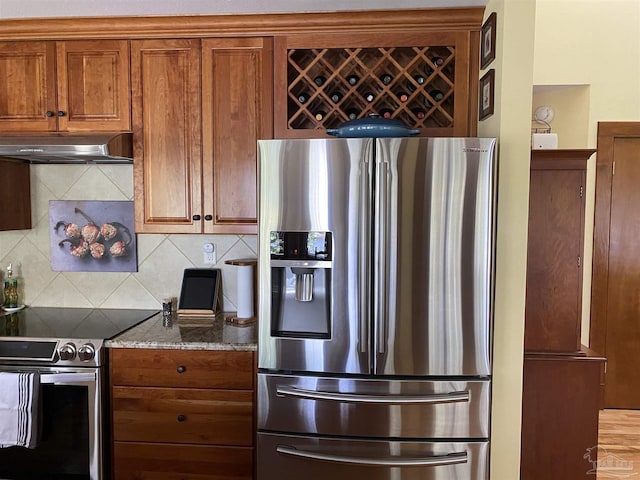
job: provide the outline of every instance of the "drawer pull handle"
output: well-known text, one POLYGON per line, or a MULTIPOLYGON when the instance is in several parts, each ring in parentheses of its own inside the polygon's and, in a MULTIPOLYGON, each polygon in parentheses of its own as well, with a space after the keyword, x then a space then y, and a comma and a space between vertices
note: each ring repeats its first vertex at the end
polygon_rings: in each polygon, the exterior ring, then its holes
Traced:
POLYGON ((184 373, 186 371, 186 367, 181 365, 177 367, 177 372, 180 374, 184 373))
POLYGON ((177 421, 180 422, 184 422, 186 420, 186 416, 184 415, 178 415, 177 417, 177 421))

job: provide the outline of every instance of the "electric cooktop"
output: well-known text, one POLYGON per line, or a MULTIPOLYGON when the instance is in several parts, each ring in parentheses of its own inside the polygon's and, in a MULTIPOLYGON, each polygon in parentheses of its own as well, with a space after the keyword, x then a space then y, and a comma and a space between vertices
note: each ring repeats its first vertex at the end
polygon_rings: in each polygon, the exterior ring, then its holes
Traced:
POLYGON ((46 307, 27 307, 19 311, 11 313, 0 311, 0 337, 48 338, 52 339, 63 338, 67 339, 80 338, 86 338, 108 340, 140 323, 158 313, 159 310, 116 309, 68 308, 46 307))

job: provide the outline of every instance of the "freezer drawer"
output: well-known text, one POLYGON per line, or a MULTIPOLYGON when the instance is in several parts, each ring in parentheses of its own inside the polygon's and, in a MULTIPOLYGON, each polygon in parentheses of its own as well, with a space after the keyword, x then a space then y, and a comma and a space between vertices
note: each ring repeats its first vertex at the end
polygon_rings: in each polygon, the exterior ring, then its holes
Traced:
POLYGON ((372 437, 450 439, 489 438, 490 380, 433 381, 413 380, 389 380, 282 375, 258 373, 258 429, 270 431, 341 436, 372 437))
POLYGON ((257 480, 271 480, 281 478, 286 471, 286 478, 303 478, 307 480, 352 480, 356 479, 379 480, 484 480, 488 478, 488 462, 489 442, 429 442, 320 438, 301 436, 258 433, 257 480))

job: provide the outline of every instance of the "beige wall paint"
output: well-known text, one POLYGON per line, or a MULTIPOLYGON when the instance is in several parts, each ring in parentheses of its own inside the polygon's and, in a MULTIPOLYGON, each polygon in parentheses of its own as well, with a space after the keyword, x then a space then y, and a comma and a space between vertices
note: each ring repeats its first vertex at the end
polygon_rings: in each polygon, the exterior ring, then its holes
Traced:
MULTIPOLYGON (((559 136, 559 144, 581 148, 597 148, 597 122, 602 121, 640 121, 640 0, 537 0, 535 18, 534 82, 535 86, 548 86, 585 85, 589 87, 588 95, 582 99, 588 103, 579 108, 588 110, 586 130, 582 134, 586 140, 581 144, 568 144, 571 133, 568 125, 552 123, 559 136)), ((585 248, 584 256, 582 342, 588 345, 591 281, 595 176, 595 154, 588 162, 586 193, 585 248)), ((557 115, 561 115, 564 108, 560 99, 557 103, 557 115)))
MULTIPOLYGON (((540 106, 552 106, 554 113, 554 118, 550 124, 552 132, 558 134, 558 148, 565 149, 587 148, 588 143, 590 91, 590 85, 555 85, 553 86, 534 86, 532 109, 533 113, 540 106)), ((546 126, 533 122, 532 127, 544 128, 546 126)))
POLYGON ((496 10, 498 22, 496 60, 488 66, 496 71, 495 115, 479 123, 479 135, 499 137, 499 182, 496 269, 496 292, 494 334, 491 452, 491 480, 512 480, 520 477, 520 441, 525 287, 530 145, 530 118, 532 95, 535 0, 489 0, 485 16, 496 10))

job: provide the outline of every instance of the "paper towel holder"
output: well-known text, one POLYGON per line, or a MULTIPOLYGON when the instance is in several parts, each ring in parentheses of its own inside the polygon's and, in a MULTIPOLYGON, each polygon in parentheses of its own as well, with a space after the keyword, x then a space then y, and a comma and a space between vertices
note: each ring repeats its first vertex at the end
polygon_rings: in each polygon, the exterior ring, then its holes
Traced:
POLYGON ((254 323, 257 319, 254 313, 254 299, 256 295, 254 277, 254 270, 257 264, 257 258, 242 258, 226 260, 225 264, 240 267, 237 269, 238 299, 238 310, 235 315, 225 316, 225 321, 239 325, 244 325, 254 323))

